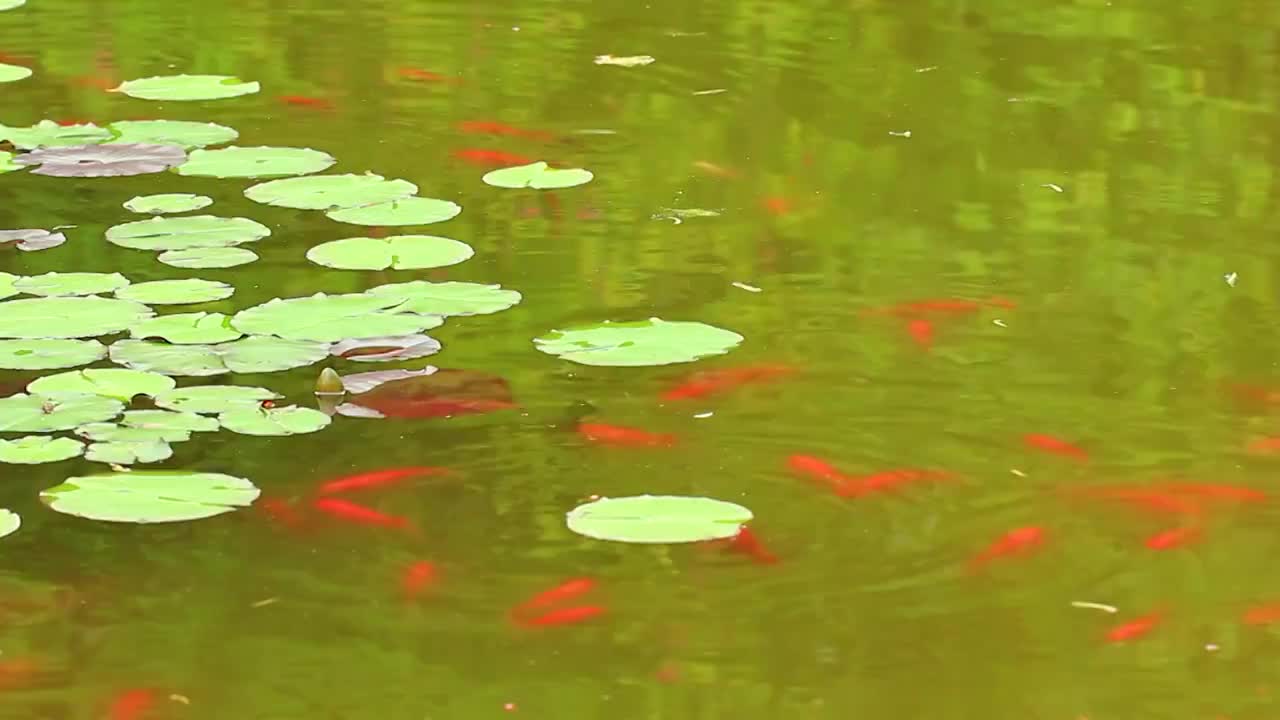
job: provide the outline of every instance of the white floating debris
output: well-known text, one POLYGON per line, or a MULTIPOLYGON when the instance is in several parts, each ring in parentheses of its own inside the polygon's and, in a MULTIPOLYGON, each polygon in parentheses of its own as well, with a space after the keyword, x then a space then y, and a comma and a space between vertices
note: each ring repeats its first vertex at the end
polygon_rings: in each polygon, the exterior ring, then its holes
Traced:
POLYGON ((1230 287, 1235 287, 1238 279, 1238 273, 1232 272, 1224 275, 1224 279, 1230 287))
POLYGON ((1004 321, 1000 319, 995 319, 991 322, 995 325, 1004 328, 1008 327, 1004 321))
POLYGON ((1207 643, 1203 648, 1208 652, 1217 652, 1220 648, 1220 646, 1214 643, 1207 643))
POLYGON ((923 73, 932 71, 938 69, 938 66, 930 66, 921 68, 914 69, 916 73, 923 73))
POLYGON ((1073 607, 1085 609, 1092 609, 1114 614, 1118 612, 1118 608, 1108 605, 1098 603, 1079 601, 1073 601, 1069 604, 1073 607))
POLYGON ((1026 473, 1018 469, 1010 469, 1010 472, 1017 477, 1026 478, 1029 476, 1026 473))
POLYGON ((625 56, 614 56, 608 54, 595 56, 594 63, 598 65, 611 65, 623 67, 634 67, 647 65, 655 62, 655 58, 647 55, 625 56))
POLYGON ((734 287, 750 292, 754 293, 758 293, 763 292, 761 288, 743 283, 741 282, 735 281, 730 284, 734 287))
POLYGON ((703 419, 711 417, 715 414, 710 411, 707 412, 701 413, 693 415, 694 418, 703 419))
POLYGON ((696 91, 692 92, 692 95, 697 96, 713 95, 722 93, 727 92, 727 89, 721 88, 712 89, 696 91))
POLYGON ((670 220, 675 224, 681 224, 686 218, 709 217, 719 217, 722 211, 697 208, 664 208, 658 208, 658 212, 652 215, 650 219, 659 219, 670 220))
POLYGON ((1063 193, 1064 189, 1060 186, 1056 184, 1052 183, 1047 183, 1039 185, 1041 186, 1039 187, 1051 189, 1059 193, 1063 193))
POLYGON ((265 607, 279 602, 280 598, 278 597, 270 597, 265 599, 259 600, 251 603, 251 607, 256 608, 265 607))
POLYGON ((588 128, 586 129, 573 130, 571 134, 580 135, 614 135, 618 134, 616 130, 608 129, 600 129, 588 128))
POLYGON ((909 138, 913 135, 910 130, 901 132, 889 131, 890 136, 909 138))

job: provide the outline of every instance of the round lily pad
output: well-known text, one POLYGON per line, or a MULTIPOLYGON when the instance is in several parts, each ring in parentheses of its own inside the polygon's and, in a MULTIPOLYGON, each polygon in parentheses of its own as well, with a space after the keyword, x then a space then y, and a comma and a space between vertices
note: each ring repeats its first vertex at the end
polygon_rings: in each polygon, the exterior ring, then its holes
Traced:
POLYGON ((222 99, 256 93, 261 89, 258 82, 246 82, 232 76, 206 75, 177 75, 152 77, 126 81, 113 90, 138 99, 168 101, 189 101, 222 99))
POLYGON ((322 210, 360 206, 389 201, 407 197, 417 192, 417 185, 402 179, 388 180, 376 174, 357 174, 315 176, 277 180, 255 185, 245 190, 245 196, 254 201, 276 206, 297 209, 322 210))
MULTIPOLYGON (((14 533, 20 528, 21 524, 20 516, 15 512, 5 509, 0 509, 0 538, 14 533)), ((1 9, 9 9, 7 8, 0 8, 1 9)))
POLYGON ((125 369, 109 369, 90 369, 65 372, 36 379, 27 385, 28 392, 34 394, 52 395, 62 393, 74 393, 94 395, 121 400, 127 402, 137 395, 155 396, 175 388, 176 382, 170 378, 159 374, 125 369))
POLYGON ((27 0, 0 0, 0 11, 10 10, 21 6, 25 4, 27 0))
POLYGON ((441 267, 463 262, 474 254, 473 249, 465 243, 442 237, 419 235, 405 235, 380 238, 351 238, 332 241, 312 247, 306 254, 307 258, 317 264, 339 269, 372 270, 395 269, 399 270, 441 267))
POLYGON ((619 498, 605 498, 581 505, 567 514, 567 527, 575 533, 596 539, 630 543, 682 543, 731 538, 738 534, 740 526, 754 518, 751 510, 733 503, 701 497, 643 495, 619 498))
POLYGON ((118 273, 96 273, 82 272, 64 273, 50 272, 43 275, 24 277, 14 281, 14 287, 24 293, 49 297, 80 296, 112 292, 130 285, 130 280, 118 273))
POLYGON ((215 432, 221 428, 216 419, 188 412, 179 412, 167 410, 130 410, 125 412, 120 420, 120 424, 134 428, 161 430, 182 430, 190 432, 215 432))
POLYGON ((92 363, 106 356, 106 346, 95 340, 55 339, 27 339, 25 340, 0 340, 0 369, 19 370, 38 370, 67 368, 92 363))
POLYGON ((395 298, 359 294, 329 295, 319 293, 311 297, 288 299, 275 299, 237 313, 232 320, 233 327, 250 335, 274 335, 288 339, 327 342, 378 336, 411 334, 440 325, 442 321, 434 317, 387 311, 401 302, 395 298))
POLYGON ((238 132, 232 128, 212 123, 168 120, 141 120, 137 121, 117 121, 106 126, 114 136, 110 143, 142 143, 175 145, 188 150, 230 142, 238 138, 238 132))
POLYGON ((134 369, 179 376, 211 376, 229 372, 246 373, 277 372, 311 364, 328 356, 329 344, 257 336, 218 345, 176 345, 135 340, 120 340, 110 347, 110 359, 118 364, 134 369))
POLYGON ((87 519, 117 522, 148 523, 184 521, 212 517, 251 505, 261 492, 248 480, 222 474, 172 471, 132 471, 70 478, 61 484, 40 493, 41 500, 53 510, 87 519))
POLYGON ((191 304, 217 301, 231 297, 235 290, 232 286, 222 282, 191 278, 186 279, 153 281, 135 284, 117 291, 115 297, 151 305, 178 304, 191 304))
POLYGON ((271 231, 265 226, 250 219, 239 217, 228 218, 206 215, 165 218, 158 217, 116 225, 105 231, 108 242, 124 247, 147 250, 181 250, 195 248, 213 248, 226 247, 259 240, 270 235, 271 231))
POLYGON ((429 224, 448 220, 458 215, 462 208, 454 202, 430 198, 408 197, 399 200, 356 207, 327 211, 326 216, 335 221, 366 226, 396 226, 429 224))
POLYGON ((152 463, 162 461, 172 456, 172 446, 162 441, 152 440, 145 441, 100 442, 88 445, 84 456, 86 460, 114 465, 129 465, 137 463, 152 463))
POLYGON ((73 429, 87 423, 110 420, 120 414, 124 404, 116 400, 92 395, 74 394, 63 394, 46 397, 38 395, 17 394, 0 399, 0 432, 50 432, 73 429))
POLYGON ((166 315, 143 321, 129 328, 130 337, 141 339, 158 337, 174 344, 213 344, 232 341, 241 337, 243 334, 231 327, 229 317, 219 313, 205 313, 201 312, 166 315))
POLYGON ((0 83, 15 82, 29 77, 34 73, 30 68, 18 65, 0 63, 0 83))
POLYGON ((309 408, 291 406, 276 408, 247 408, 228 411, 220 415, 218 419, 223 428, 242 434, 261 436, 282 436, 317 432, 330 424, 331 418, 323 412, 309 408))
POLYGON ((258 259, 258 255, 250 250, 238 247, 212 247, 210 248, 194 248, 183 250, 171 250, 161 253, 157 258, 160 262, 174 267, 198 269, 230 268, 254 262, 258 259))
POLYGON ((207 345, 176 345, 132 339, 118 341, 112 344, 109 351, 111 361, 131 369, 171 376, 181 376, 202 377, 223 374, 229 372, 216 350, 207 345))
MULTIPOLYGON (((210 385, 204 386, 185 387, 167 392, 155 397, 155 404, 159 407, 181 412, 208 414, 219 414, 240 408, 257 408, 265 401, 278 399, 282 397, 274 392, 263 388, 231 385, 210 385)), ((0 429, 4 429, 1 420, 0 429)))
POLYGON ((136 213, 157 215, 164 214, 183 213, 205 208, 213 204, 213 200, 206 196, 184 193, 170 193, 135 197, 123 204, 124 208, 136 213))
POLYGON ((488 185, 505 188, 561 189, 585 184, 593 180, 593 173, 583 169, 551 169, 546 162, 536 162, 531 164, 493 170, 483 176, 482 181, 488 185))
POLYGON ((325 152, 303 148, 279 147, 230 147, 214 150, 193 150, 186 163, 177 167, 175 171, 180 175, 223 178, 264 178, 303 175, 319 172, 333 165, 337 160, 325 152))
POLYGON ((182 148, 172 145, 136 144, 94 144, 77 146, 41 148, 15 158, 15 162, 22 165, 39 165, 32 173, 57 177, 116 177, 158 173, 185 162, 186 154, 182 148))
POLYGON ((56 247, 66 242, 66 236, 59 232, 52 232, 41 229, 21 229, 23 230, 0 231, 0 249, 11 243, 19 250, 26 252, 31 252, 56 247))
POLYGON ((153 315, 153 311, 144 305, 114 298, 86 297, 56 297, 13 300, 0 303, 0 338, 73 338, 92 337, 121 331, 134 324, 153 315))
POLYGON ((111 138, 111 132, 107 129, 91 124, 64 126, 50 120, 43 120, 29 127, 12 127, 0 125, 0 141, 7 141, 19 149, 30 150, 47 147, 59 147, 101 143, 111 138))
POLYGON ((81 442, 68 438, 56 438, 40 435, 31 435, 12 440, 0 440, 0 463, 21 464, 40 464, 60 461, 81 456, 84 452, 84 446, 81 442))
POLYGON ((650 366, 689 362, 708 356, 724 354, 744 340, 740 334, 698 322, 666 321, 653 317, 648 321, 601 324, 553 331, 533 341, 538 350, 581 364, 599 366, 650 366))
POLYGON ((75 433, 79 436, 94 442, 112 442, 129 443, 138 442, 142 443, 155 441, 168 442, 182 442, 190 439, 190 431, 170 428, 143 428, 118 425, 114 423, 105 422, 86 424, 76 429, 75 433))
POLYGON ((267 336, 252 336, 233 342, 225 343, 215 347, 225 366, 232 372, 245 374, 283 371, 312 364, 329 356, 329 344, 325 342, 299 341, 267 336))
POLYGON ((404 304, 396 307, 398 311, 443 316, 463 316, 495 313, 518 304, 522 298, 520 292, 501 288, 501 286, 461 282, 436 283, 425 281, 410 282, 384 285, 373 288, 365 292, 378 296, 395 297, 404 300, 404 304))

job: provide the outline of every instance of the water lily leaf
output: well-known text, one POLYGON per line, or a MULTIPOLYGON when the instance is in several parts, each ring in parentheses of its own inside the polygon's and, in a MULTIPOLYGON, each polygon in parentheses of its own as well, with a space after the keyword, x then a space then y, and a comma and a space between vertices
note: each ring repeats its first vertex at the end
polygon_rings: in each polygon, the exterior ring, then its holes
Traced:
POLYGON ((407 269, 418 269, 447 266, 459 263, 471 257, 475 252, 469 245, 449 238, 420 235, 404 235, 381 238, 349 238, 327 242, 311 248, 306 255, 312 262, 332 268, 364 270, 407 269))
POLYGON ((366 173, 281 179, 252 186, 243 192, 249 199, 270 205, 296 209, 323 210, 354 207, 395 200, 413 195, 419 189, 413 183, 400 179, 388 180, 376 174, 366 173))
POLYGON ((691 362, 706 356, 725 354, 745 339, 736 333, 699 322, 666 321, 654 317, 644 322, 606 323, 554 331, 533 340, 538 350, 581 364, 599 366, 649 366, 691 362))
POLYGON ((0 63, 0 83, 4 83, 13 82, 27 78, 31 76, 33 72, 30 68, 18 65, 0 63))
POLYGON ((61 484, 40 493, 41 501, 55 511, 87 519, 117 522, 148 523, 185 521, 211 517, 251 505, 261 492, 249 480, 221 474, 171 471, 133 471, 70 478, 61 484))
POLYGON ((14 162, 14 154, 9 152, 0 152, 0 174, 23 170, 25 167, 14 162))
POLYGON ((357 340, 344 340, 333 345, 329 351, 333 356, 357 362, 377 362, 414 359, 431 355, 441 350, 441 343, 427 335, 415 334, 409 335, 368 338, 357 340))
POLYGON ((201 312, 167 315, 146 320, 129 328, 130 337, 140 339, 159 337, 173 344, 213 344, 232 341, 241 337, 242 333, 230 326, 230 317, 219 313, 205 313, 201 312))
POLYGON ((335 221, 366 226, 396 226, 429 224, 448 220, 458 215, 461 211, 461 207, 453 202, 429 198, 409 197, 398 200, 358 207, 327 211, 326 216, 335 221))
POLYGON ((58 177, 105 177, 128 176, 157 173, 185 162, 186 154, 181 148, 170 145, 142 144, 95 145, 41 148, 17 157, 14 161, 21 165, 40 166, 31 171, 35 174, 58 177))
POLYGON ((396 309, 405 312, 444 316, 463 316, 495 313, 518 304, 523 299, 519 292, 493 285, 459 282, 434 283, 425 281, 410 282, 384 285, 373 288, 365 292, 373 295, 399 298, 406 301, 396 309))
POLYGON ((13 284, 20 278, 11 274, 0 272, 0 300, 20 293, 13 284))
POLYGON ((90 422, 106 421, 117 417, 123 408, 123 403, 109 398, 82 394, 62 394, 49 396, 17 394, 0 399, 0 432, 51 432, 71 429, 90 422))
MULTIPOLYGON (((0 538, 14 533, 20 528, 21 524, 20 516, 15 512, 5 509, 0 509, 0 538)), ((17 4, 20 5, 26 0, 17 0, 17 4)), ((0 8, 1 10, 10 8, 0 8)))
POLYGON ((258 82, 246 82, 232 76, 206 75, 176 75, 151 77, 127 81, 110 91, 123 93, 133 98, 146 100, 187 101, 222 99, 256 93, 261 89, 258 82))
POLYGON ((0 440, 0 463, 21 464, 40 464, 60 461, 81 456, 84 452, 84 446, 81 442, 68 438, 55 438, 39 435, 31 435, 8 441, 0 440))
POLYGON ((178 175, 223 178, 262 178, 304 175, 319 172, 333 165, 337 160, 325 152, 303 148, 281 147, 230 147, 214 150, 193 150, 186 163, 177 167, 175 171, 178 175))
POLYGON ((560 189, 578 186, 590 182, 594 177, 591 172, 583 169, 560 169, 550 168, 546 162, 536 162, 531 164, 499 169, 485 174, 482 178, 483 182, 492 186, 506 188, 560 189))
POLYGON ((701 497, 643 495, 618 498, 604 498, 578 506, 567 514, 567 527, 575 533, 596 539, 630 543, 683 543, 732 538, 739 533, 741 525, 753 519, 753 513, 746 508, 733 503, 701 497))
POLYGON ((231 410, 220 415, 218 419, 223 428, 242 434, 261 436, 283 436, 316 432, 331 424, 331 418, 323 412, 309 408, 291 406, 276 408, 248 408, 231 410))
POLYGON ((12 243, 18 250, 31 252, 56 247, 67 241, 64 233, 56 233, 39 229, 23 229, 10 231, 0 231, 0 247, 12 243))
POLYGON ((62 273, 53 272, 36 276, 22 277, 14 281, 14 287, 24 293, 48 297, 81 296, 112 292, 130 285, 130 281, 119 273, 62 273))
POLYGON ((211 385, 180 388, 155 396, 155 404, 159 407, 181 412, 208 414, 218 414, 241 408, 257 408, 265 401, 278 399, 282 397, 274 392, 263 388, 231 385, 211 385))
POLYGON ((215 346, 224 364, 230 371, 238 373, 262 373, 283 371, 312 364, 327 357, 329 353, 329 343, 291 340, 267 336, 252 336, 238 341, 215 346))
POLYGON ((309 297, 284 300, 278 298, 237 313, 232 320, 233 327, 249 335, 275 335, 286 339, 334 342, 341 340, 416 333, 442 324, 438 318, 389 311, 401 300, 362 294, 328 295, 320 293, 309 297))
POLYGON ((232 296, 234 289, 231 285, 222 282, 191 278, 186 279, 153 281, 135 284, 117 291, 115 297, 150 305, 203 303, 225 299, 232 296))
POLYGON ((215 418, 206 417, 188 412, 178 412, 166 410, 127 410, 120 420, 121 424, 129 427, 154 430, 179 430, 191 432, 214 432, 220 429, 220 425, 215 418))
MULTIPOLYGON (((503 378, 475 371, 448 369, 428 373, 405 371, 410 377, 381 382, 374 389, 356 394, 348 402, 338 406, 337 411, 344 416, 357 417, 416 419, 450 417, 486 413, 516 408, 509 385, 503 378)), ((374 373, 362 373, 342 378, 350 393, 353 387, 359 388, 357 381, 365 383, 373 381, 374 373)), ((383 371, 389 374, 397 371, 383 371)))
POLYGON ((223 374, 229 372, 216 350, 207 345, 176 345, 138 340, 119 340, 111 345, 109 352, 111 361, 131 369, 164 375, 201 377, 223 374))
POLYGON ((136 323, 154 315, 153 311, 145 305, 113 298, 87 297, 58 297, 12 300, 0 303, 0 338, 72 338, 91 337, 119 332, 136 323))
POLYGON ((254 262, 258 259, 258 255, 250 250, 238 247, 214 247, 212 248, 192 248, 184 250, 171 250, 161 253, 157 258, 160 262, 175 267, 197 269, 230 268, 254 262))
POLYGON ((48 395, 71 393, 96 395, 128 402, 136 395, 156 396, 174 388, 176 384, 171 378, 158 374, 125 369, 88 369, 66 372, 38 378, 27 385, 28 393, 48 395))
POLYGON ((107 352, 106 346, 96 340, 50 339, 26 339, 22 340, 0 340, 0 369, 17 370, 38 370, 67 368, 92 363, 105 357, 107 352))
POLYGON ((86 424, 76 429, 75 434, 93 442, 120 443, 179 442, 190 440, 190 432, 185 430, 164 428, 144 428, 123 426, 107 422, 86 424))
POLYGON ((207 248, 226 247, 259 240, 272 234, 267 227, 250 219, 241 217, 227 218, 206 215, 165 218, 158 217, 116 225, 105 231, 108 242, 125 247, 147 250, 181 250, 195 248, 207 248))
POLYGON ((12 127, 0 125, 0 141, 8 141, 17 148, 27 150, 50 147, 78 146, 103 142, 111 138, 111 132, 107 129, 91 124, 64 126, 50 120, 43 120, 29 127, 12 127))
POLYGON ((152 463, 162 461, 172 456, 172 446, 162 441, 155 440, 151 441, 123 442, 102 442, 89 444, 84 455, 86 460, 114 465, 130 465, 136 463, 152 463))
POLYGON ((123 204, 124 208, 136 213, 153 215, 182 213, 202 209, 213 204, 213 200, 206 196, 184 193, 170 193, 135 197, 123 204))
POLYGON ((106 126, 115 136, 108 144, 123 143, 139 143, 175 145, 188 150, 235 141, 239 133, 232 128, 212 123, 168 120, 141 120, 139 121, 117 121, 106 126))
POLYGON ((0 0, 0 11, 10 10, 21 6, 25 4, 27 0, 0 0))
POLYGON ((345 392, 355 394, 361 394, 366 393, 381 385, 396 381, 427 376, 436 373, 439 369, 431 365, 418 370, 396 369, 349 374, 340 378, 345 392))

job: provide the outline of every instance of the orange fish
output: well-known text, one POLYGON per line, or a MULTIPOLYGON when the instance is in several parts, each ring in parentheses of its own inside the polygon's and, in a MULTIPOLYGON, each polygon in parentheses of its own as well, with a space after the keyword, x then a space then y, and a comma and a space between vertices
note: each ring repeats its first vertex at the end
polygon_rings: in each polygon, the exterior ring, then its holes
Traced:
POLYGON ((782 216, 790 214, 794 208, 793 204, 786 198, 779 196, 769 196, 761 200, 762 207, 771 215, 782 216))
POLYGON ((950 473, 940 471, 904 468, 906 469, 893 469, 867 476, 847 478, 844 487, 836 491, 845 496, 856 496, 876 492, 888 492, 896 490, 901 486, 908 483, 920 480, 943 479, 951 477, 950 473))
POLYGON ((1026 434, 1023 441, 1029 447, 1049 453, 1071 458, 1080 462, 1086 462, 1089 458, 1088 453, 1079 447, 1059 438, 1043 434, 1026 434))
POLYGON ((406 67, 397 68, 397 74, 402 78, 415 81, 424 82, 436 82, 448 84, 460 84, 463 82, 461 78, 447 76, 434 72, 416 68, 406 67))
POLYGON ((996 559, 1029 553, 1041 547, 1044 543, 1046 534, 1043 528, 1036 526, 1028 526, 1013 529, 1005 533, 994 541, 991 545, 970 560, 969 566, 970 572, 982 570, 996 559))
POLYGON ((523 625, 543 627, 578 623, 598 617, 606 613, 602 606, 588 605, 586 606, 576 606, 554 610, 542 615, 523 621, 523 625))
POLYGON ((596 587, 596 581, 588 577, 580 577, 568 580, 554 587, 539 593, 517 606, 516 610, 521 612, 542 609, 588 593, 596 587))
POLYGON ((759 564, 774 564, 778 562, 778 557, 765 548, 758 538, 747 526, 743 524, 735 536, 729 541, 728 548, 733 551, 741 553, 746 555, 759 564))
POLYGON ((348 476, 324 483, 317 490, 318 494, 325 495, 347 492, 373 489, 396 483, 412 477, 442 475, 450 473, 448 469, 439 467, 413 466, 374 471, 348 476))
POLYGON ((154 708, 158 699, 158 694, 156 690, 149 688, 138 688, 124 691, 117 695, 110 704, 109 716, 111 720, 140 720, 154 708))
POLYGON ((434 585, 438 578, 438 570, 434 563, 427 561, 419 561, 411 564, 405 571, 401 580, 401 588, 406 599, 415 599, 419 597, 429 588, 434 585))
POLYGON ((1209 501, 1219 501, 1227 503, 1247 503, 1262 502, 1266 500, 1266 494, 1260 491, 1244 487, 1214 484, 1180 483, 1170 483, 1160 486, 1163 491, 1171 494, 1189 496, 1209 501))
POLYGON ((309 108, 319 110, 331 110, 335 107, 331 101, 323 98, 298 95, 283 95, 278 98, 282 103, 288 105, 309 108))
POLYGON ((1243 623, 1250 625, 1265 625, 1280 622, 1280 603, 1271 603, 1253 606, 1247 609, 1242 618, 1243 623))
POLYGON ((1156 628, 1163 620, 1163 613, 1155 612, 1114 627, 1107 632, 1105 638, 1109 643, 1120 643, 1138 639, 1146 635, 1156 628))
POLYGON ((584 423, 577 424, 577 432, 583 437, 595 443, 631 447, 670 447, 676 443, 676 436, 669 434, 658 434, 639 429, 599 423, 584 423))
POLYGON ((43 665, 30 657, 18 657, 0 661, 0 690, 13 690, 31 687, 44 672, 43 665))
POLYGON ((534 160, 525 156, 495 150, 477 149, 465 149, 452 152, 455 157, 471 164, 492 167, 516 166, 531 164, 534 160))
POLYGON ((951 298, 921 300, 902 303, 885 308, 864 311, 865 314, 889 314, 903 316, 938 315, 951 315, 975 313, 984 308, 991 306, 1009 309, 1016 308, 1016 303, 1004 298, 994 297, 986 300, 978 300, 951 298))
POLYGON ((1145 546, 1154 550, 1164 550, 1175 549, 1195 542, 1201 539, 1202 531, 1198 526, 1186 526, 1166 530, 1151 536, 1145 540, 1145 546))
POLYGON ((907 324, 907 329, 908 333, 914 342, 923 349, 928 350, 932 347, 934 335, 934 329, 933 325, 929 320, 921 319, 912 319, 907 324))
POLYGON ((357 524, 399 529, 409 529, 410 525, 407 518, 400 516, 387 515, 376 510, 344 500, 335 498, 320 498, 314 501, 314 508, 338 519, 357 524))
POLYGON ((799 454, 793 454, 788 459, 788 465, 793 471, 825 482, 833 488, 837 493, 841 493, 846 486, 851 482, 850 478, 842 473, 828 462, 818 457, 799 454))
POLYGON ((555 136, 551 133, 544 131, 522 129, 502 123, 493 121, 464 121, 457 124, 458 129, 464 133, 496 135, 500 136, 515 137, 547 141, 553 140, 555 136))
POLYGON ((1070 492, 1104 500, 1112 500, 1131 505, 1139 509, 1162 513, 1198 515, 1203 509, 1198 502, 1169 492, 1165 492, 1155 488, 1104 486, 1074 490, 1070 492))
POLYGON ((1280 450, 1280 437, 1264 437, 1250 442, 1247 446, 1247 450, 1254 453, 1265 454, 1270 454, 1280 450))
POLYGON ((604 608, 593 605, 572 607, 552 610, 547 609, 590 592, 597 584, 592 578, 581 577, 571 579, 535 595, 528 600, 514 607, 510 612, 510 618, 517 624, 529 626, 545 626, 565 624, 582 621, 603 614, 604 608))
POLYGON ((674 400, 699 398, 724 392, 747 384, 770 381, 797 371, 793 367, 782 365, 753 365, 692 373, 676 386, 665 391, 660 397, 664 400, 674 400))

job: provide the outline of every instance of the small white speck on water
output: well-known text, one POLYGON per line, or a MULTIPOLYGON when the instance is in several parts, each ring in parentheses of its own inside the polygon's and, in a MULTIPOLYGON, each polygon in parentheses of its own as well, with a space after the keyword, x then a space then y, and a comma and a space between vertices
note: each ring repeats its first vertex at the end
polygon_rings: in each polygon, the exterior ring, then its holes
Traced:
POLYGON ((706 412, 700 413, 693 415, 694 418, 703 419, 711 417, 715 414, 710 411, 706 412))
POLYGON ((1204 646, 1204 649, 1208 652, 1217 652, 1220 648, 1220 646, 1214 643, 1209 643, 1204 646))
POLYGON ((1018 469, 1010 469, 1010 473, 1018 477, 1024 478, 1028 477, 1026 473, 1018 469))
POLYGON ((932 71, 938 69, 938 66, 929 66, 915 69, 915 73, 924 73, 932 71))
POLYGON ((911 131, 907 131, 897 132, 893 131, 889 131, 889 135, 897 137, 910 138, 912 135, 911 131))
POLYGON ((1238 277, 1238 273, 1232 272, 1224 275, 1224 279, 1230 287, 1235 287, 1237 283, 1238 277))
POLYGON ((991 322, 995 325, 1004 328, 1008 327, 1004 321, 1000 319, 995 319, 991 322))
POLYGON ((761 288, 736 281, 731 283, 732 286, 749 292, 755 293, 759 293, 763 291, 761 288))
POLYGON ((1064 189, 1060 186, 1056 184, 1052 183, 1046 183, 1039 186, 1043 188, 1047 188, 1059 193, 1063 193, 1064 189))
POLYGON ((691 92, 695 96, 700 96, 713 95, 722 93, 727 92, 727 89, 721 88, 717 88, 715 89, 711 89, 691 92))
POLYGON ((1072 601, 1070 605, 1076 608, 1100 610, 1101 611, 1113 614, 1118 612, 1118 608, 1114 606, 1099 603, 1082 601, 1072 601))

